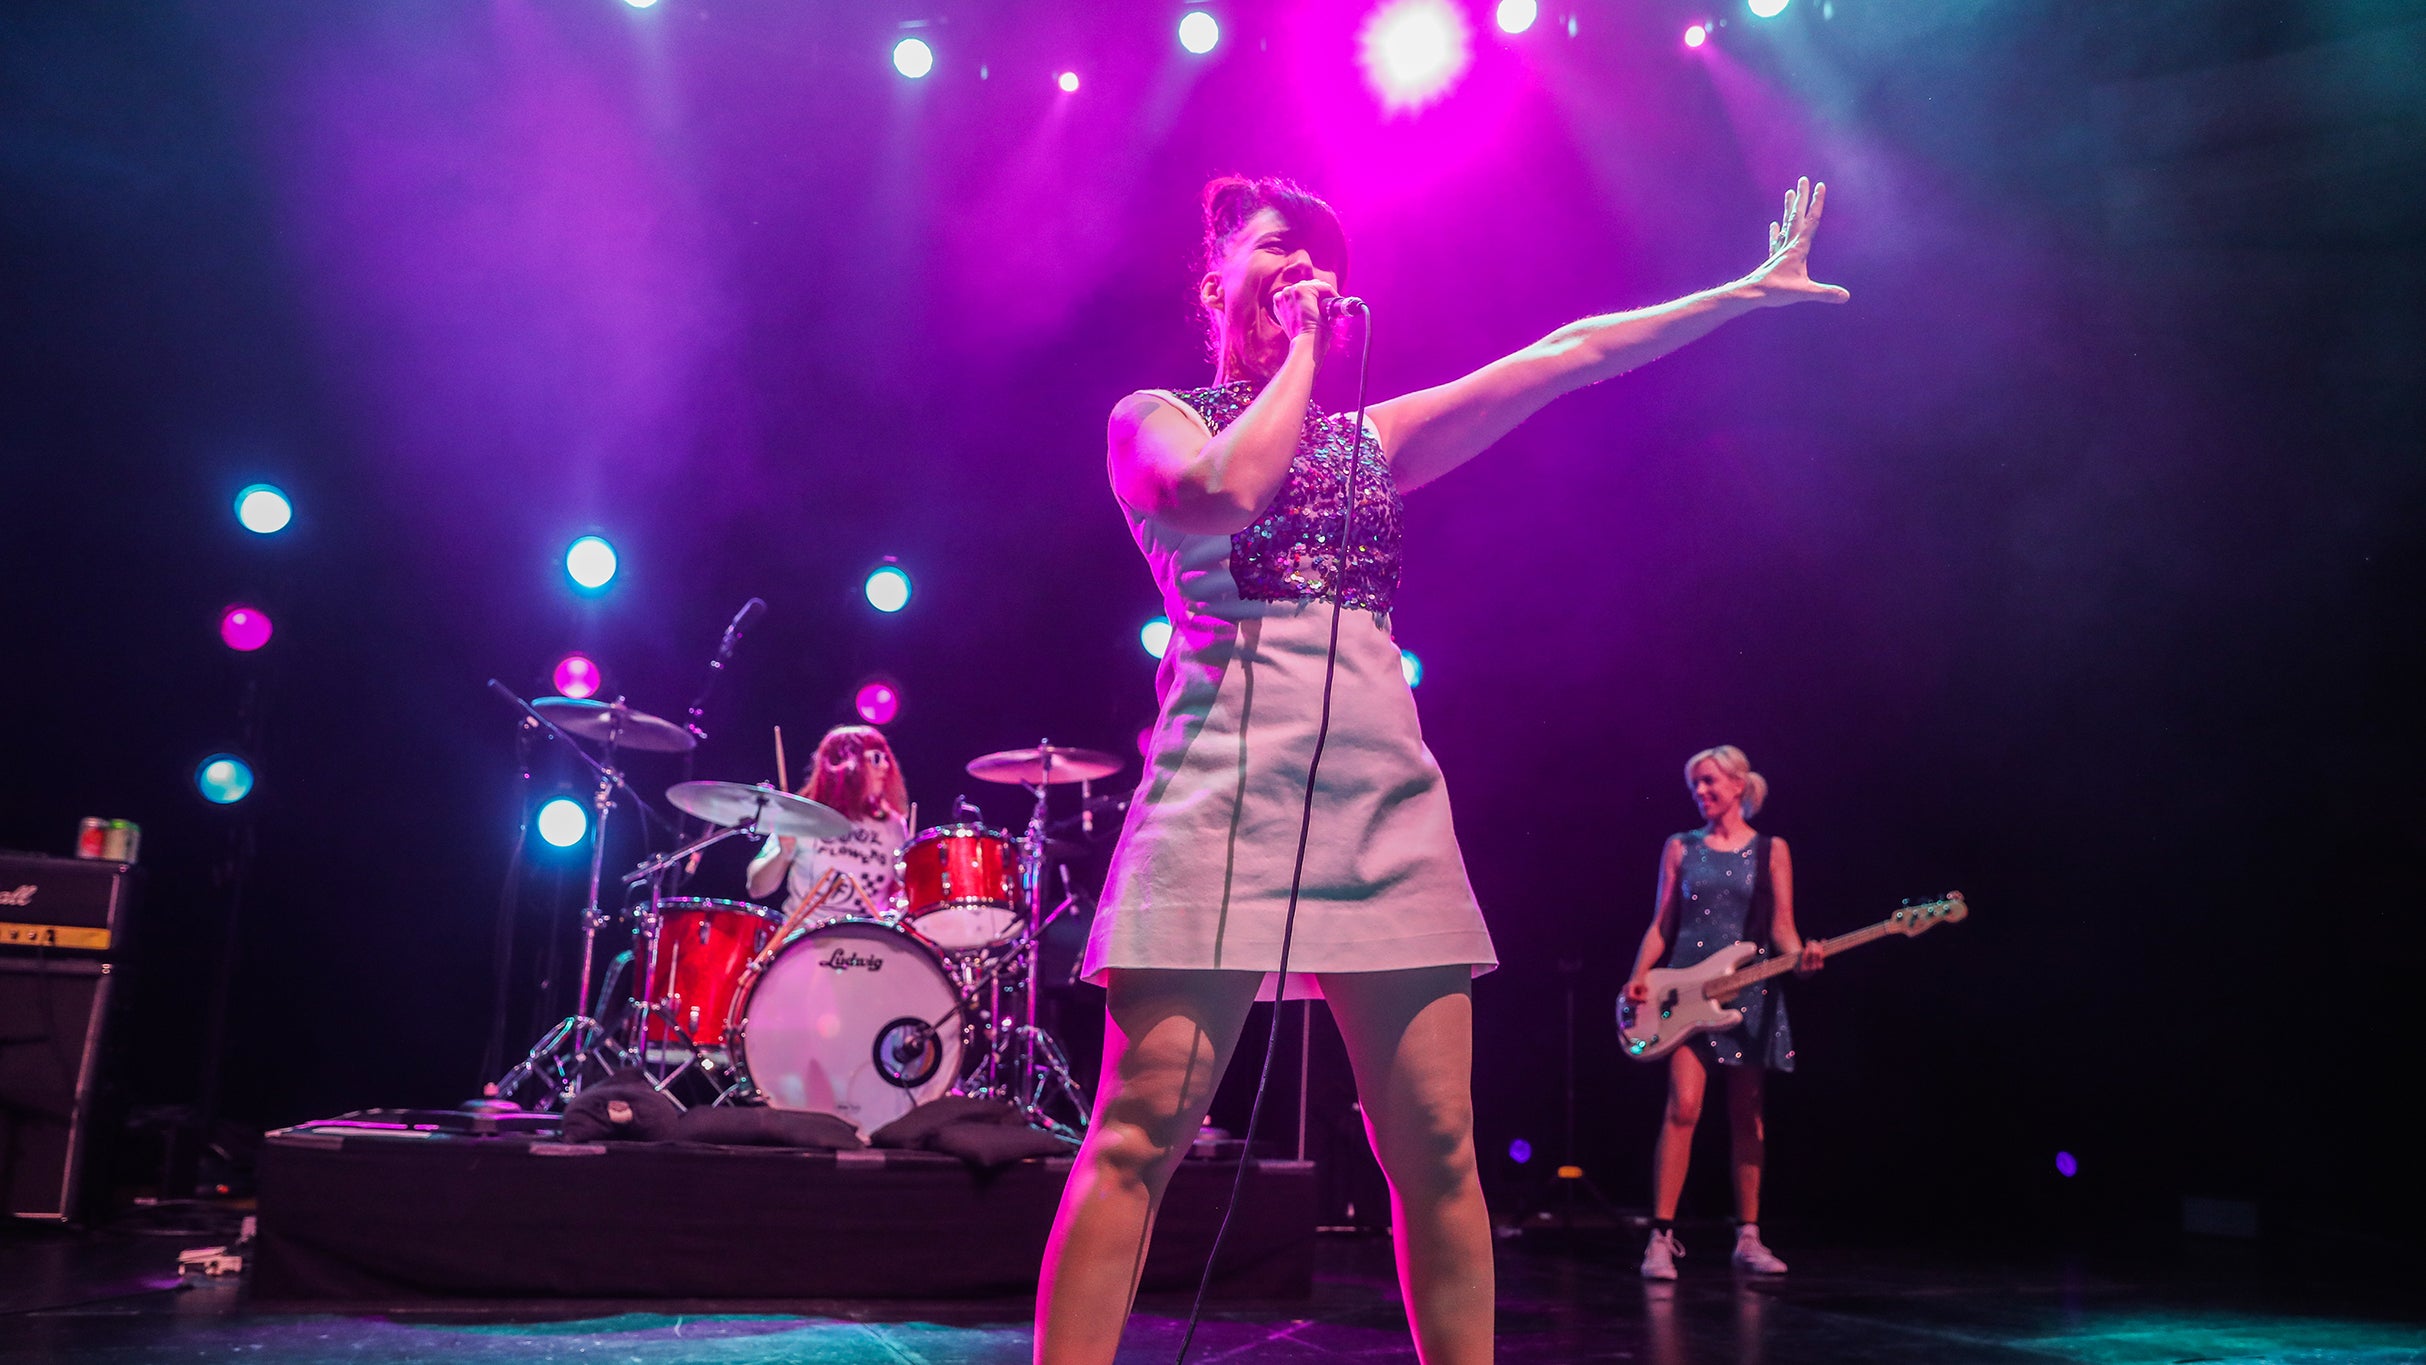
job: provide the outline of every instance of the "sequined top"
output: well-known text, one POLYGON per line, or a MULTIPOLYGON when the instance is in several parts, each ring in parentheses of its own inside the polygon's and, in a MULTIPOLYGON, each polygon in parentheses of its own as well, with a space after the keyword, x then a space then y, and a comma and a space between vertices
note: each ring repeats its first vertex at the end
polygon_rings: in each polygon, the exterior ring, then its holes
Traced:
MULTIPOLYGON (((1388 613, 1401 576, 1404 504, 1379 441, 1368 426, 1359 445, 1352 532, 1356 541, 1348 554, 1344 590, 1334 590, 1340 575, 1339 541, 1343 531, 1343 493, 1351 450, 1351 414, 1328 414, 1309 400, 1298 445, 1281 488, 1257 520, 1231 537, 1230 567, 1242 598, 1258 601, 1341 600, 1346 607, 1388 613)), ((1216 435, 1247 408, 1258 392, 1255 381, 1242 380, 1223 385, 1174 392, 1216 435)))

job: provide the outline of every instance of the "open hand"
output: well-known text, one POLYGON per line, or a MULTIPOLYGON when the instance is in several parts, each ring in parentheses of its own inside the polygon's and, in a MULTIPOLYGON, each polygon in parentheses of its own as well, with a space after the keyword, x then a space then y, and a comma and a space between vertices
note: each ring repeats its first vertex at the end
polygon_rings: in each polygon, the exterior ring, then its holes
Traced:
POLYGON ((1815 185, 1806 177, 1799 179, 1796 187, 1785 192, 1781 219, 1769 225, 1769 257, 1745 280, 1763 306, 1779 306, 1812 301, 1843 303, 1849 301, 1849 291, 1838 286, 1819 283, 1809 278, 1808 261, 1810 245, 1822 216, 1826 191, 1825 183, 1815 185))

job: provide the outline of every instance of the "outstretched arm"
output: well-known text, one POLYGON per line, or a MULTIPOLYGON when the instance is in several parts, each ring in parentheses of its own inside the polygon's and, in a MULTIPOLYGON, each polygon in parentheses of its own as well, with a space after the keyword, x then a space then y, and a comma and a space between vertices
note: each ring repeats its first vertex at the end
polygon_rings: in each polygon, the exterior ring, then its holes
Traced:
POLYGON ((1816 283, 1808 274, 1807 257, 1824 205, 1825 187, 1804 179, 1786 193, 1782 219, 1769 225, 1769 255, 1761 266, 1738 280, 1653 307, 1583 319, 1455 381, 1376 404, 1369 413, 1380 432, 1400 489, 1410 491, 1471 459, 1556 397, 1637 367, 1688 344, 1744 312, 1802 302, 1846 302, 1850 293, 1841 287, 1816 283))

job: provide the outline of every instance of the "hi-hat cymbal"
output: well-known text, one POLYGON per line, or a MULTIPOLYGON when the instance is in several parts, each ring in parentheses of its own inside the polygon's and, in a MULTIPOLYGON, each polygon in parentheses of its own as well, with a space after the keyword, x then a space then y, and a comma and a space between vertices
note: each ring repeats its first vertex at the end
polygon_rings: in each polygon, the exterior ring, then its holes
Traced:
POLYGON ((817 839, 835 838, 850 833, 850 819, 820 803, 766 786, 698 779, 673 785, 665 792, 669 802, 685 812, 719 826, 732 827, 753 822, 762 833, 817 839))
POLYGON ((681 726, 650 714, 634 710, 620 702, 612 703, 566 698, 543 698, 531 703, 533 709, 563 731, 576 737, 612 743, 619 748, 656 752, 677 753, 693 749, 697 739, 681 726))
POLYGON ((1120 759, 1100 751, 1055 745, 995 752, 970 761, 965 770, 977 779, 1006 784, 1070 783, 1104 778, 1119 772, 1124 765, 1120 759))

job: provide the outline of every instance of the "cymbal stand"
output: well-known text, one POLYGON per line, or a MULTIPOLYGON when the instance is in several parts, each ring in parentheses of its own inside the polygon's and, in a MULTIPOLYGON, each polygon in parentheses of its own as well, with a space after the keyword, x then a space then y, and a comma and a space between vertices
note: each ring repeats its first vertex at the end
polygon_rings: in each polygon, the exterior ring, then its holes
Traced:
POLYGON ((992 1041, 982 1072, 988 1079, 980 1088, 1015 1105, 1032 1125, 1075 1141, 1085 1129, 1090 1107, 1061 1044, 1037 1024, 1038 974, 1043 929, 1071 903, 1067 901, 1048 914, 1044 904, 1044 863, 1047 850, 1046 828, 1054 755, 1050 742, 1040 741, 1040 781, 1032 785, 1036 802, 1022 840, 1022 894, 1029 908, 1027 931, 1012 945, 1004 961, 985 976, 989 983, 997 981, 1006 969, 1018 973, 1022 1022, 1007 1030, 1000 1029, 998 1013, 987 1019, 992 1041), (1074 1122, 1057 1120, 1047 1108, 1047 1100, 1056 1096, 1069 1106, 1074 1122))
POLYGON ((600 900, 607 822, 616 804, 614 796, 624 779, 613 765, 618 738, 611 732, 603 747, 604 760, 594 760, 575 746, 574 751, 595 773, 587 902, 582 913, 581 962, 575 1012, 551 1028, 517 1065, 496 1083, 496 1095, 510 1099, 534 1080, 544 1081, 547 1091, 535 1108, 572 1100, 582 1088, 589 1067, 594 1064, 610 1075, 629 1059, 627 1052, 591 1014, 590 988, 597 931, 608 922, 600 900))

